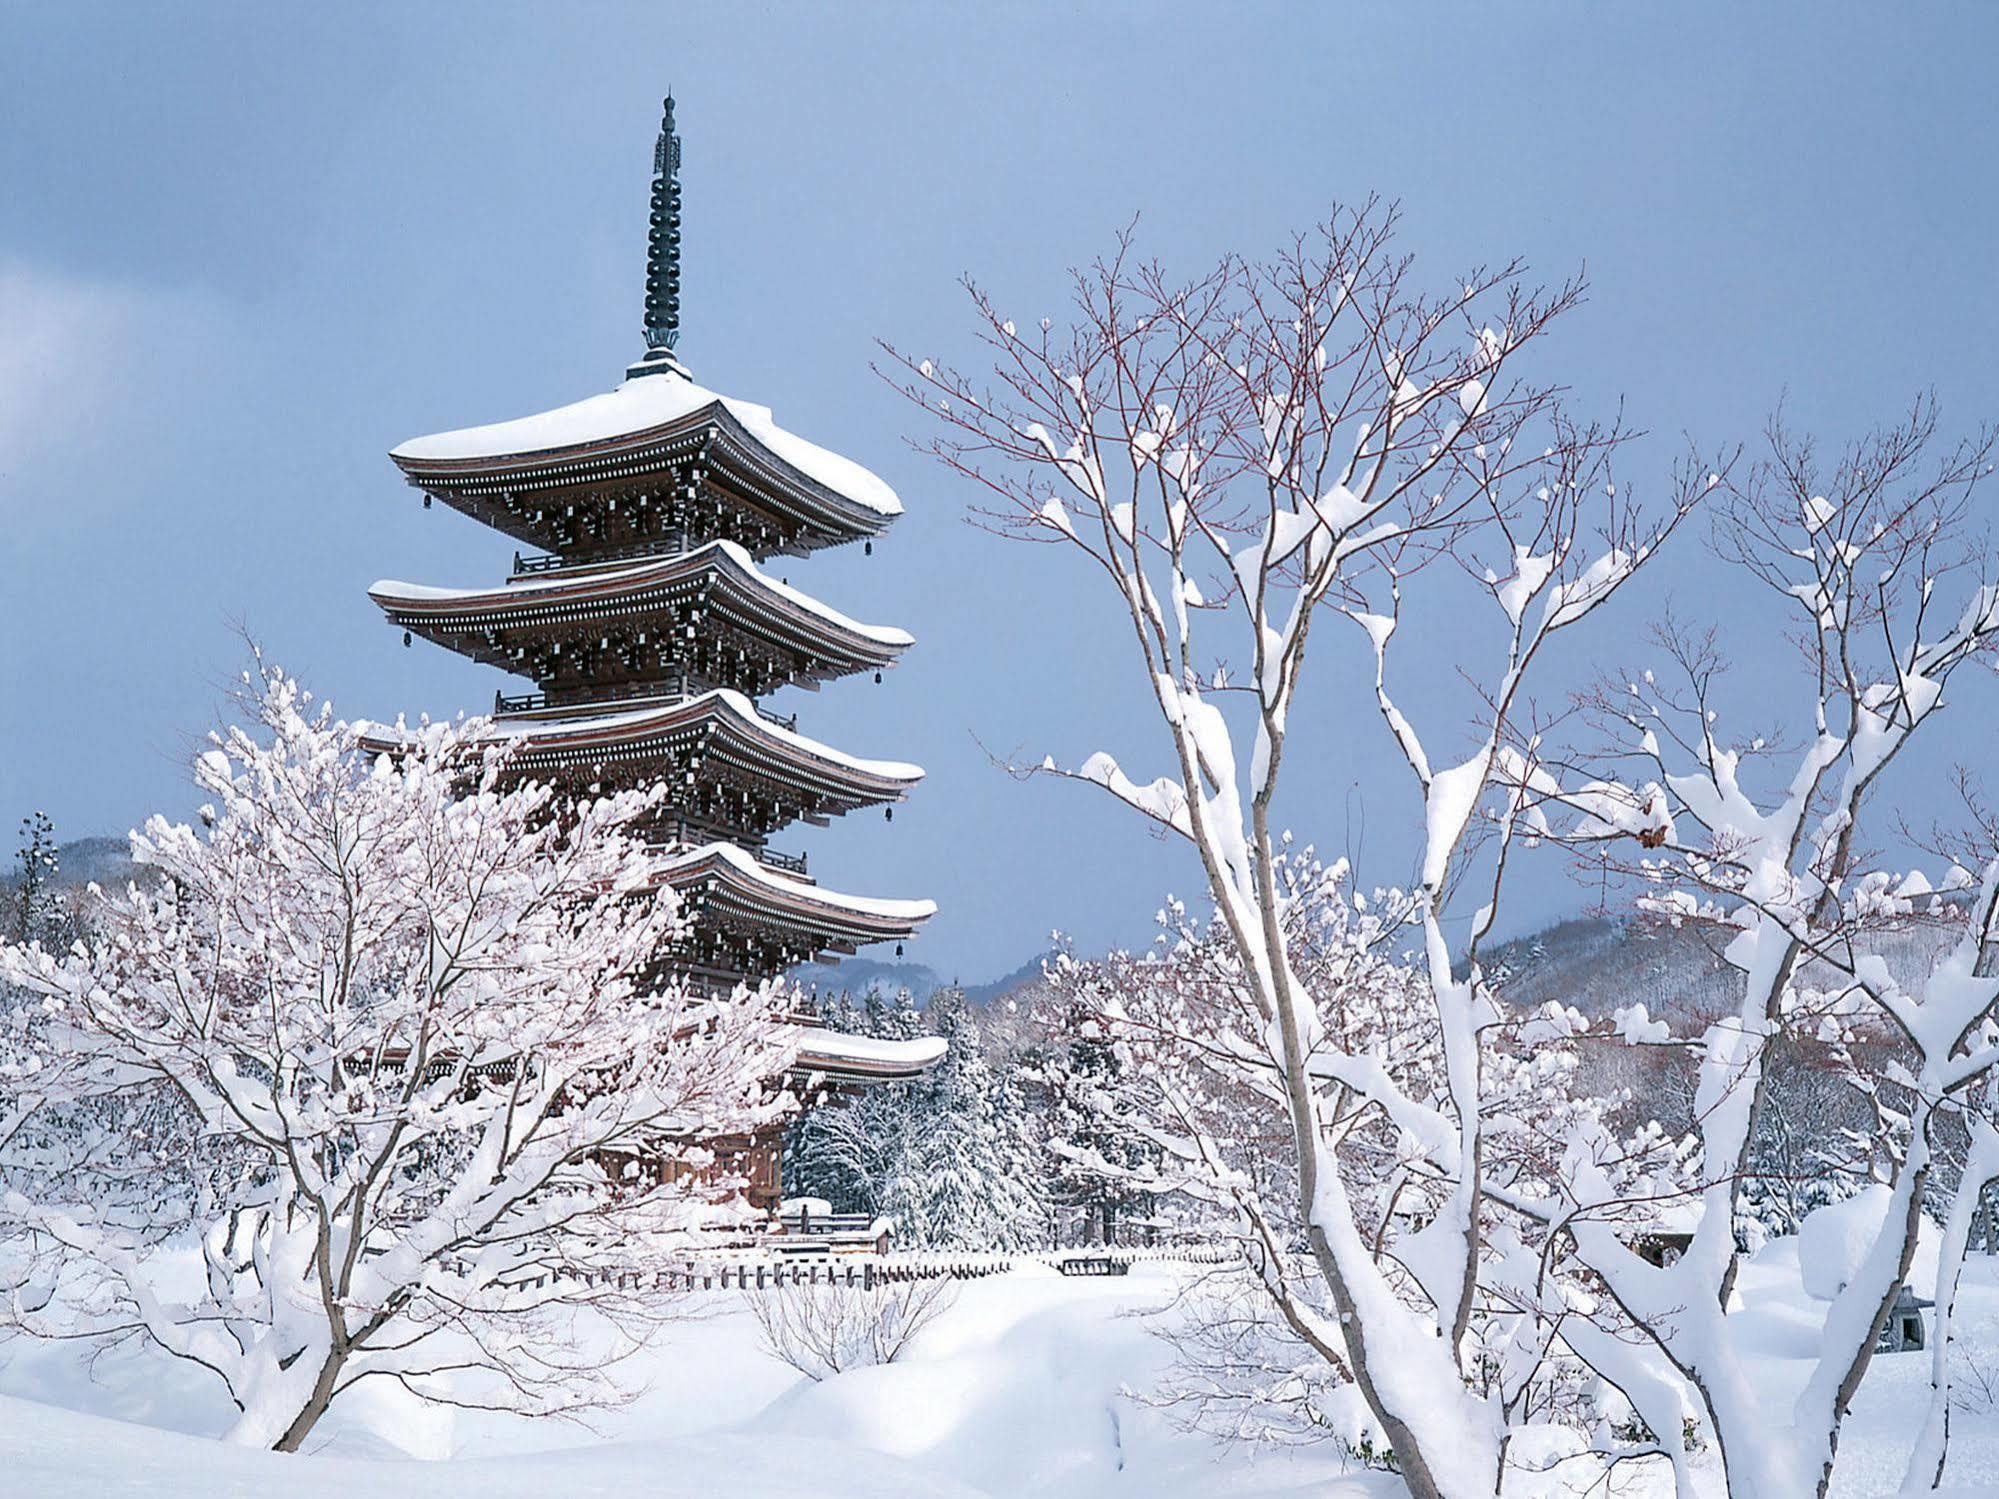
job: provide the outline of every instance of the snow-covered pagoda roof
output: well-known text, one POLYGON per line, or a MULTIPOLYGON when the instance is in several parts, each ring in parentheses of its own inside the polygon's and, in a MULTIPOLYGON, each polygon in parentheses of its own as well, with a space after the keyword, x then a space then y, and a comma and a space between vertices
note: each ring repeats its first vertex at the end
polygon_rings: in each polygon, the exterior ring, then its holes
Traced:
POLYGON ((511 665, 499 643, 465 639, 485 632, 558 630, 576 624, 652 618, 678 624, 690 607, 716 613, 734 625, 838 672, 889 666, 914 640, 900 629, 862 624, 761 571, 742 546, 719 539, 688 552, 638 561, 519 574, 500 587, 454 589, 380 579, 368 592, 395 624, 474 655, 495 665, 511 665))
POLYGON ((766 773, 779 767, 786 776, 851 807, 900 800, 925 773, 916 765, 851 756, 802 734, 758 710, 747 697, 731 689, 717 689, 689 698, 606 711, 600 707, 583 712, 551 710, 499 717, 494 723, 495 733, 518 741, 517 762, 524 770, 610 763, 617 760, 650 758, 688 734, 706 736, 704 754, 723 754, 766 773))
POLYGON ((759 862, 753 855, 731 843, 710 843, 670 855, 659 870, 662 882, 700 901, 704 923, 732 921, 753 926, 778 925, 803 935, 815 951, 853 952, 863 944, 908 938, 936 912, 935 902, 858 896, 837 892, 759 862))
POLYGON ((888 1081, 914 1078, 943 1058, 948 1046, 942 1037, 923 1037, 899 1040, 854 1035, 817 1027, 803 1030, 795 1067, 797 1071, 823 1074, 836 1079, 888 1081))
POLYGON ((411 483, 508 530, 497 515, 531 492, 604 484, 668 471, 692 457, 755 502, 830 542, 877 535, 904 508, 892 488, 868 469, 779 427, 767 407, 717 394, 693 382, 676 364, 628 378, 615 390, 532 416, 411 439, 390 452, 411 483))

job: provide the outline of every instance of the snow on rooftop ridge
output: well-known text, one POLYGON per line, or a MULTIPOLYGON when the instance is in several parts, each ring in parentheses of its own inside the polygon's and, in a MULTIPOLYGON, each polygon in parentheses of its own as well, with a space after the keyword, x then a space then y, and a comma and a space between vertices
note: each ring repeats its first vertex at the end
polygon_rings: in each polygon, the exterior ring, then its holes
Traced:
POLYGON ((735 541, 724 538, 711 544, 721 549, 764 588, 849 630, 876 640, 883 644, 906 647, 914 644, 914 636, 896 627, 862 625, 813 597, 762 571, 746 549, 735 541))
POLYGON ((892 488, 868 469, 777 426, 770 408, 713 393, 678 373, 654 373, 629 378, 613 391, 527 417, 414 438, 391 450, 392 458, 436 462, 522 457, 613 440, 676 422, 716 405, 722 408, 774 456, 818 484, 867 509, 888 517, 902 514, 904 508, 892 488))
POLYGON ((739 543, 720 538, 686 553, 569 573, 565 569, 517 577, 501 587, 454 588, 412 583, 395 579, 379 579, 367 590, 377 601, 404 604, 445 603, 489 598, 507 602, 542 592, 566 590, 582 583, 597 584, 634 580, 677 563, 689 563, 709 552, 719 552, 757 587, 815 615, 839 629, 899 650, 914 644, 913 636, 896 627, 866 625, 765 573, 739 543))
POLYGON ((929 1067, 943 1058, 949 1046, 944 1038, 933 1036, 899 1040, 858 1035, 827 1029, 813 1029, 805 1034, 800 1042, 801 1058, 809 1063, 820 1061, 882 1064, 915 1070, 929 1067))
POLYGON ((634 708, 625 707, 594 714, 544 718, 500 717, 493 720, 495 734, 520 738, 588 733, 619 728, 698 709, 698 705, 712 700, 755 732, 767 738, 791 746, 824 761, 885 780, 913 783, 926 777, 924 769, 911 763, 869 759, 848 754, 764 717, 745 695, 733 689, 719 687, 689 698, 634 708))
POLYGON ((817 902, 832 907, 888 920, 915 923, 927 920, 937 909, 935 901, 856 896, 806 882, 784 872, 773 870, 736 845, 718 842, 691 847, 666 859, 659 868, 668 880, 677 872, 716 858, 752 882, 788 898, 817 902))

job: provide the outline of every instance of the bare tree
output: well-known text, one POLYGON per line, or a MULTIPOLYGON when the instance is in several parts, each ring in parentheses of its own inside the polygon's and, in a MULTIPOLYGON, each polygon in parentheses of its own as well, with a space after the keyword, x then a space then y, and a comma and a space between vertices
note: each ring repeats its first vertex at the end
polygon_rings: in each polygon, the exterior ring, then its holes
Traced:
MULTIPOLYGON (((1063 954, 1049 969, 1055 992, 1088 1006, 1124 1061, 1099 1107, 1106 1131, 1136 1136, 1145 1152, 1097 1152, 1090 1167, 1168 1201, 1206 1204, 1205 1231, 1235 1234, 1250 1273, 1217 1272, 1183 1297, 1167 1336, 1178 1356, 1167 1396, 1182 1418, 1226 1439, 1260 1442, 1332 1434, 1363 1456, 1381 1451, 1380 1435, 1338 1391, 1354 1383, 1337 1348, 1316 1334, 1337 1318, 1296 1204, 1297 1158, 1283 1077, 1268 1051, 1241 958, 1220 919, 1196 923, 1169 901, 1170 926, 1151 950, 1083 962, 1063 954)), ((1424 965, 1397 950, 1415 931, 1413 898, 1396 890, 1354 891, 1344 863, 1324 864, 1308 850, 1279 849, 1275 870, 1288 953, 1299 993, 1312 1000, 1322 1125, 1355 1225, 1387 1284, 1403 1297, 1420 1297, 1428 1234, 1455 1185, 1438 1173, 1419 1125, 1448 1106, 1450 1084, 1441 1026, 1424 965), (1411 1106, 1393 1115, 1378 1102, 1390 1089, 1411 1106)), ((1605 1133, 1611 1102, 1580 1087, 1579 1015, 1552 1005, 1491 1024, 1481 1034, 1484 1177, 1477 1286, 1464 1340, 1464 1378, 1500 1424, 1505 1451, 1518 1428, 1560 1420, 1589 1444, 1565 1459, 1610 1463, 1675 1457, 1678 1449, 1609 1429, 1587 1399, 1581 1365, 1565 1345, 1623 1336, 1616 1319, 1589 1312, 1596 1299, 1561 1241, 1497 1200, 1552 1195, 1569 1140, 1605 1133)), ((1618 1177, 1654 1199, 1684 1176, 1678 1142, 1648 1121, 1622 1135, 1618 1177)), ((1675 1392, 1655 1380, 1638 1391, 1652 1429, 1676 1434, 1682 1425, 1675 1392)), ((1636 1362, 1621 1374, 1636 1388, 1650 1377, 1636 1362)))
MULTIPOLYGON (((1512 265, 1475 272, 1424 295, 1394 242, 1395 212, 1371 202, 1334 218, 1266 265, 1231 258, 1187 284, 1133 261, 1127 236, 1114 256, 1074 275, 1074 319, 1024 331, 972 289, 994 373, 977 381, 889 348, 900 385, 944 426, 931 450, 986 490, 991 525, 1081 554, 1119 600, 1171 770, 1146 783, 1100 752, 1072 771, 1196 849, 1260 1024, 1256 1040, 1281 1080, 1297 1161, 1297 1210, 1331 1309, 1298 1330, 1351 1371, 1418 1498, 1492 1493, 1503 1460, 1500 1420, 1467 1386, 1463 1355, 1477 1275, 1483 1142, 1481 1036, 1494 1014, 1476 959, 1494 916, 1510 823, 1502 823, 1481 909, 1455 943, 1444 910, 1468 865, 1476 813, 1522 716, 1529 673, 1551 639, 1585 620, 1627 580, 1705 488, 1704 473, 1686 472, 1662 522, 1648 528, 1619 496, 1608 465, 1621 433, 1571 419, 1552 386, 1523 379, 1524 354, 1581 295, 1579 283, 1533 294, 1512 265), (1276 880, 1272 815, 1316 622, 1328 608, 1360 627, 1350 638, 1372 669, 1374 705, 1405 755, 1426 828, 1414 898, 1449 1089, 1440 1104, 1408 1098, 1372 1061, 1329 1046, 1290 960, 1276 880), (1439 764, 1397 699, 1389 663, 1413 575, 1439 560, 1460 565, 1487 602, 1492 659, 1470 727, 1474 750, 1457 764, 1439 764), (1357 1091, 1422 1141, 1443 1197, 1403 1285, 1388 1276, 1362 1229, 1339 1172, 1342 1128, 1326 1114, 1329 1082, 1357 1091)), ((1337 774, 1328 745, 1306 775, 1337 774)))

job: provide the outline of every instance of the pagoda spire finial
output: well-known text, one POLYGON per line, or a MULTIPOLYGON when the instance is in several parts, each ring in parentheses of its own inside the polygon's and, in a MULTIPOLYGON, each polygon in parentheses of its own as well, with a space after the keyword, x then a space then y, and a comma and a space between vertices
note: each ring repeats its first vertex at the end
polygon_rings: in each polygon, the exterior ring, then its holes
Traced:
POLYGON ((679 177, 682 145, 674 127, 674 100, 669 92, 663 103, 664 115, 655 150, 650 206, 645 311, 645 342, 648 350, 674 350, 680 333, 680 270, 681 192, 679 177))

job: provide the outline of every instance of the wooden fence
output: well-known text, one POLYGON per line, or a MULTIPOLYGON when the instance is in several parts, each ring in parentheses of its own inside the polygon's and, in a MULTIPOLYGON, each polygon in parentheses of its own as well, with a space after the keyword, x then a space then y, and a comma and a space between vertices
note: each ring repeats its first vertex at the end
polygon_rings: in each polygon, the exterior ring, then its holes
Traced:
POLYGON ((1033 1252, 1026 1254, 846 1254, 814 1259, 787 1254, 689 1260, 666 1268, 608 1267, 559 1267, 514 1282, 522 1289, 543 1289, 564 1283, 616 1289, 678 1291, 767 1290, 790 1286, 828 1285, 870 1290, 890 1285, 945 1278, 966 1281, 1001 1275, 1028 1264, 1060 1269, 1065 1260, 1109 1262, 1127 1269, 1132 1263, 1153 1262, 1220 1265, 1241 1259, 1236 1246, 1188 1245, 1033 1252))

